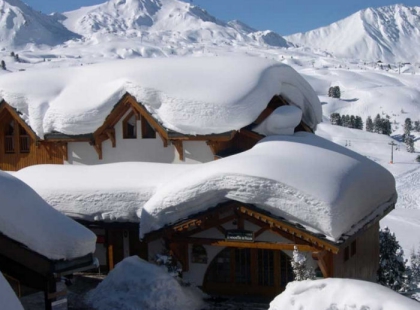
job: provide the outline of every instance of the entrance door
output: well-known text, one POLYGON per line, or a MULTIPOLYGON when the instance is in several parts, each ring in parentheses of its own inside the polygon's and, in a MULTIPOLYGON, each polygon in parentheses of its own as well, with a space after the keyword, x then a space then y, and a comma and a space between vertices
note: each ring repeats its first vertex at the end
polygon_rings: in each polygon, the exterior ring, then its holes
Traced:
POLYGON ((293 275, 290 263, 290 259, 286 254, 281 251, 258 249, 226 248, 217 255, 210 264, 207 271, 203 287, 205 291, 211 294, 226 295, 253 295, 269 297, 273 297, 283 291, 288 282, 293 281, 293 275))

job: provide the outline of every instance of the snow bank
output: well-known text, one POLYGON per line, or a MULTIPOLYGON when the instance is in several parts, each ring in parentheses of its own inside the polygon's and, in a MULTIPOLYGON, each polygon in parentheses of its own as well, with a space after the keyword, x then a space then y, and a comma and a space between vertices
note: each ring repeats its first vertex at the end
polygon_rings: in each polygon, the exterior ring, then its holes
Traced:
POLYGON ((308 229, 325 234, 329 239, 337 241, 341 235, 357 228, 357 224, 363 224, 376 212, 381 212, 396 201, 395 181, 393 177, 386 169, 364 157, 345 148, 309 133, 299 132, 292 136, 274 136, 263 139, 251 150, 216 161, 196 166, 197 168, 178 177, 176 182, 169 182, 159 187, 155 194, 138 213, 141 218, 141 235, 197 213, 229 199, 252 204, 273 214, 300 223, 308 229))
POLYGON ((57 210, 71 217, 91 221, 122 221, 139 222, 139 219, 136 214, 154 193, 157 186, 170 180, 173 176, 187 171, 194 168, 194 165, 180 165, 147 163, 140 162, 136 163, 122 163, 88 166, 56 165, 38 165, 25 168, 15 173, 15 176, 29 185, 44 199, 57 210))
POLYGON ((0 171, 0 233, 1 233, 23 244, 42 255, 54 260, 77 258, 91 253, 95 251, 96 236, 90 231, 49 206, 40 196, 24 183, 11 175, 0 171))
POLYGON ((278 135, 286 134, 287 135, 291 135, 294 133, 294 129, 298 126, 302 119, 302 111, 298 108, 294 106, 281 106, 273 111, 268 118, 255 128, 253 130, 265 136, 278 135))
POLYGON ((294 310, 317 310, 324 309, 345 310, 349 309, 374 310, 419 310, 420 304, 389 289, 378 284, 358 280, 344 279, 323 279, 323 280, 292 282, 288 284, 285 291, 279 295, 271 302, 269 310, 294 310))
POLYGON ((114 106, 127 91, 144 105, 165 127, 184 134, 205 134, 220 133, 239 129, 252 123, 264 109, 274 95, 281 94, 303 111, 303 120, 313 129, 322 119, 321 105, 316 94, 308 83, 292 68, 274 61, 253 57, 208 57, 194 58, 184 57, 182 58, 136 59, 110 62, 83 67, 40 70, 10 74, 0 76, 0 96, 21 113, 23 118, 39 136, 56 131, 71 135, 91 133, 100 127, 114 106))
POLYGON ((108 310, 121 309, 170 310, 201 309, 202 303, 198 291, 196 292, 189 288, 182 287, 179 282, 164 269, 166 267, 159 267, 143 260, 136 256, 132 256, 119 263, 98 286, 98 287, 89 293, 87 300, 95 309, 108 310))
POLYGON ((0 273, 0 298, 3 309, 14 310, 23 310, 23 308, 21 304, 16 295, 6 280, 3 276, 1 272, 0 273))

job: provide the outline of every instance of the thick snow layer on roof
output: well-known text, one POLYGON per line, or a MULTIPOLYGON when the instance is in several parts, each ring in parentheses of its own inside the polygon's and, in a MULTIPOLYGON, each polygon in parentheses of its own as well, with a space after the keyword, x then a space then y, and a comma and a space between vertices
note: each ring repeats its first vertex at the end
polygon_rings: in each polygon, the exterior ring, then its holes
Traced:
POLYGON ((54 208, 73 218, 82 219, 89 221, 122 221, 139 222, 136 213, 150 198, 154 193, 157 186, 168 181, 174 176, 192 169, 196 165, 178 165, 138 162, 136 163, 122 163, 88 166, 58 165, 38 165, 25 168, 15 173, 16 176, 29 185, 54 208))
POLYGON ((127 91, 140 102, 167 128, 186 134, 206 134, 219 133, 239 129, 252 123, 264 109, 274 95, 280 94, 303 111, 303 120, 313 129, 322 119, 321 105, 316 94, 309 84, 292 68, 274 61, 253 57, 208 57, 195 58, 183 57, 181 58, 135 59, 110 62, 81 67, 49 69, 14 73, 0 76, 0 96, 20 112, 25 120, 39 136, 56 131, 71 135, 91 133, 100 127, 114 106, 127 91))
POLYGON ((202 309, 203 304, 199 290, 191 287, 187 287, 183 286, 167 271, 165 266, 158 266, 145 261, 136 256, 132 256, 127 258, 120 262, 96 288, 88 294, 87 301, 96 309, 106 310, 123 309, 173 310, 179 310, 190 309, 188 310, 202 309))
POLYGON ((294 129, 298 126, 302 119, 302 111, 298 108, 294 106, 281 106, 276 109, 259 125, 252 130, 265 136, 278 135, 283 135, 285 134, 290 135, 294 133, 294 129))
POLYGON ((0 171, 0 232, 12 239, 25 245, 34 251, 53 260, 67 259, 71 259, 83 256, 95 251, 96 236, 89 230, 54 209, 49 205, 33 190, 26 184, 9 174, 0 171))
POLYGON ((378 284, 358 280, 346 279, 334 279, 330 278, 321 280, 292 282, 287 285, 286 290, 275 298, 270 304, 269 310, 310 310, 331 309, 340 310, 355 309, 386 310, 418 310, 420 307, 419 303, 385 287, 378 284))
POLYGON ((2 307, 2 309, 15 310, 23 310, 23 308, 21 304, 16 295, 12 289, 9 284, 3 276, 1 272, 0 273, 0 299, 2 307))
POLYGON ((354 225, 366 221, 367 217, 379 209, 388 207, 396 201, 395 181, 392 175, 385 169, 367 158, 322 138, 306 132, 299 132, 291 136, 274 136, 263 139, 251 150, 226 158, 201 165, 177 178, 177 182, 169 182, 159 187, 156 193, 145 205, 140 213, 142 223, 141 235, 197 213, 228 199, 253 204, 273 214, 300 223, 310 230, 324 234, 332 240, 337 241, 342 234, 350 231, 354 225))

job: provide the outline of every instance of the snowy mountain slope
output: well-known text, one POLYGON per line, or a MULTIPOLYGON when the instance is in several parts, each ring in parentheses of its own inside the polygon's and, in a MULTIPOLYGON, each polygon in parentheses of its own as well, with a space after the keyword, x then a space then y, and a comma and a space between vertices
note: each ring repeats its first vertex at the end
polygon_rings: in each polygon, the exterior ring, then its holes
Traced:
POLYGON ((250 43, 286 47, 291 45, 279 35, 270 31, 257 31, 246 25, 237 21, 226 23, 212 16, 202 9, 189 3, 176 0, 110 0, 102 4, 83 8, 56 16, 67 28, 88 38, 97 37, 101 35, 109 36, 125 36, 129 38, 138 37, 150 42, 152 38, 159 39, 162 45, 169 43, 173 44, 181 40, 191 43, 203 42, 205 41, 217 44, 231 45, 237 43, 250 43))
POLYGON ((30 43, 39 44, 43 44, 53 46, 64 42, 73 38, 79 37, 64 27, 53 18, 36 11, 31 8, 19 0, 0 0, 0 47, 16 47, 23 46, 30 43))
POLYGON ((390 62, 419 62, 420 58, 418 52, 420 45, 420 7, 410 7, 400 4, 376 8, 369 8, 358 12, 344 19, 325 27, 314 30, 304 33, 300 33, 285 37, 286 39, 296 44, 319 48, 332 52, 335 56, 340 57, 363 59, 372 61, 376 61, 380 60, 390 62))

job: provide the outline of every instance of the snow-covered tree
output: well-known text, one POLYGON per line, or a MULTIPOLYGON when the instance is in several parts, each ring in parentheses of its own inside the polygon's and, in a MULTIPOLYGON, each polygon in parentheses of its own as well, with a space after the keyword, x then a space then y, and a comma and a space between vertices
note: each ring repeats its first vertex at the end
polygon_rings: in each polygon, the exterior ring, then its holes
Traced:
POLYGON ((330 120, 332 125, 337 125, 341 126, 342 125, 341 118, 340 114, 338 113, 332 113, 330 116, 330 120))
POLYGON ((356 116, 355 119, 355 128, 361 130, 363 130, 363 122, 361 117, 360 116, 356 116))
POLYGON ((405 120, 404 127, 404 140, 409 136, 410 136, 412 128, 412 122, 410 118, 406 118, 405 120))
POLYGON ((377 282, 396 291, 405 291, 407 288, 407 279, 405 262, 404 257, 404 253, 395 236, 386 226, 385 228, 380 230, 380 253, 379 268, 377 274, 377 282))
POLYGON ((415 121, 414 124, 414 128, 413 129, 418 132, 420 131, 420 121, 415 121))
POLYGON ((369 115, 366 120, 366 131, 371 132, 375 131, 374 130, 374 124, 371 117, 369 115))
POLYGON ((373 131, 376 133, 382 133, 382 120, 379 114, 378 113, 374 120, 373 125, 373 131))
POLYGON ((415 151, 414 146, 414 140, 411 136, 407 136, 405 139, 405 143, 407 148, 407 152, 412 153, 415 151))
POLYGON ((312 280, 316 278, 313 268, 307 266, 306 262, 306 258, 303 254, 299 252, 296 246, 295 245, 293 253, 293 257, 291 261, 291 265, 293 270, 294 276, 294 281, 312 280))
POLYGON ((382 119, 381 120, 382 130, 382 134, 389 135, 392 133, 392 129, 391 124, 389 120, 389 119, 384 118, 382 119))
POLYGON ((411 279, 414 286, 416 286, 420 287, 420 247, 415 253, 414 249, 413 249, 410 256, 410 260, 411 268, 410 266, 411 272, 411 279))

